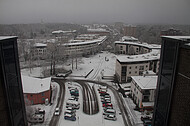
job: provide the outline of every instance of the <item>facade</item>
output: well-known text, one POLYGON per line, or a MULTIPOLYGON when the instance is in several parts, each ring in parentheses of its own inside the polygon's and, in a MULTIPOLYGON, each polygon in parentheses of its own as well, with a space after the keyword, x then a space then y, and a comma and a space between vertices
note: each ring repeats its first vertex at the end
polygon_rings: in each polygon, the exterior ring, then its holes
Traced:
POLYGON ((132 38, 130 39, 125 36, 125 37, 122 38, 122 41, 116 41, 115 44, 115 52, 116 54, 120 54, 135 55, 148 53, 152 51, 154 49, 158 49, 159 51, 161 47, 160 45, 152 44, 142 43, 138 42, 138 39, 132 38))
POLYGON ((30 104, 28 105, 33 104, 31 105, 38 104, 44 104, 46 99, 48 99, 48 101, 50 101, 51 91, 51 78, 49 77, 50 78, 45 78, 43 79, 31 77, 22 75, 22 81, 24 97, 25 98, 25 102, 29 102, 24 104, 30 104))
POLYGON ((128 25, 129 26, 124 26, 123 29, 123 34, 126 36, 131 36, 135 37, 136 35, 136 26, 128 25))
POLYGON ((18 56, 17 43, 17 37, 0 37, 0 85, 0 125, 5 126, 26 126, 27 124, 26 114, 25 109, 23 93, 21 80, 20 75, 19 60, 18 56))
POLYGON ((153 117, 153 125, 156 126, 189 126, 190 124, 190 108, 189 110, 190 102, 190 49, 190 36, 163 36, 162 39, 162 44, 161 57, 159 75, 158 79, 157 90, 154 114, 153 117))
POLYGON ((153 110, 154 105, 155 93, 157 82, 157 76, 132 76, 131 79, 132 77, 131 86, 131 95, 134 102, 140 109, 141 111, 148 110, 153 110))
POLYGON ((96 39, 90 40, 72 40, 68 43, 62 44, 60 51, 61 50, 65 51, 64 52, 63 54, 67 56, 67 57, 70 56, 75 55, 73 56, 88 55, 89 55, 97 53, 100 49, 101 51, 101 45, 106 41, 107 37, 105 36, 100 36, 96 39))
POLYGON ((131 80, 131 76, 136 76, 143 75, 143 72, 149 70, 151 70, 157 74, 159 69, 160 50, 161 46, 159 45, 142 43, 132 42, 117 42, 116 40, 115 44, 115 48, 118 48, 118 50, 116 50, 119 55, 115 58, 117 58, 116 61, 115 74, 119 82, 130 82, 131 80), (130 51, 132 49, 135 51, 130 51))
POLYGON ((35 43, 32 49, 32 54, 34 59, 45 59, 46 58, 47 50, 47 44, 39 43, 35 43))

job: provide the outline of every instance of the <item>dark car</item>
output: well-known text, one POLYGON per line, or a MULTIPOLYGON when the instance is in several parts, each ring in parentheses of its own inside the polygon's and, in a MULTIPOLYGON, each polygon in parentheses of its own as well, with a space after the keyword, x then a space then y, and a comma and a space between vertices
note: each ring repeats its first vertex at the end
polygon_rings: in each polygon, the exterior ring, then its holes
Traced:
POLYGON ((66 120, 76 121, 76 117, 71 115, 72 114, 65 114, 64 117, 65 121, 66 120))
POLYGON ((144 120, 143 123, 144 126, 151 126, 152 122, 151 120, 144 120))

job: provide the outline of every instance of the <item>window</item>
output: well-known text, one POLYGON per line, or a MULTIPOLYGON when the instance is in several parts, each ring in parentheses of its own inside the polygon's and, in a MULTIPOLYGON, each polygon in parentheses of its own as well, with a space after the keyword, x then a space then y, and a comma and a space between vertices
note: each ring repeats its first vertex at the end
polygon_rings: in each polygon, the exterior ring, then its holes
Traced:
POLYGON ((131 72, 128 73, 131 74, 131 72))
POLYGON ((32 93, 30 96, 33 97, 32 93))
POLYGON ((140 66, 139 70, 144 70, 144 66, 140 66))
POLYGON ((134 67, 137 69, 137 66, 134 67))
POLYGON ((131 67, 128 68, 131 69, 131 67))
POLYGON ((148 66, 149 65, 146 65, 146 69, 148 66))
POLYGON ((135 75, 137 72, 138 71, 135 71, 135 75))
POLYGON ((44 96, 44 92, 40 94, 42 94, 42 96, 44 96))

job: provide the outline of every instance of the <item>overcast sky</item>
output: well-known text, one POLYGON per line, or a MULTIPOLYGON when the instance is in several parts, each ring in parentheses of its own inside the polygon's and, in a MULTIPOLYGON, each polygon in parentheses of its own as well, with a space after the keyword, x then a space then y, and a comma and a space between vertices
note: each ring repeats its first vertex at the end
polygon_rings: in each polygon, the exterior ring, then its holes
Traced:
POLYGON ((45 23, 59 23, 57 22, 66 23, 104 23, 121 22, 133 24, 142 24, 146 23, 157 24, 190 24, 190 0, 0 0, 0 24, 25 23, 40 23, 42 19, 45 23))

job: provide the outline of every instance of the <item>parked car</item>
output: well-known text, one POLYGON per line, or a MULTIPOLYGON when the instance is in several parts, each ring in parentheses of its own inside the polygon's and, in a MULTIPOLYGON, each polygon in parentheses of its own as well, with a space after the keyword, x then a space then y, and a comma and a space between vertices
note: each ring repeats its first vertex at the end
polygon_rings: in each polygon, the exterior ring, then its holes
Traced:
POLYGON ((109 106, 108 107, 104 107, 103 110, 106 111, 108 109, 113 109, 113 107, 109 106))
POLYGON ((65 110, 64 115, 69 114, 73 115, 71 116, 76 116, 75 111, 67 110, 65 110))
POLYGON ((62 73, 58 73, 57 75, 56 73, 56 77, 66 77, 66 74, 62 73))
POLYGON ((45 110, 40 109, 42 108, 37 108, 39 109, 34 113, 37 114, 43 114, 44 115, 45 114, 45 110))
POLYGON ((66 108, 71 107, 76 108, 74 109, 79 109, 80 107, 80 103, 76 101, 70 100, 69 99, 66 103, 66 108))
POLYGON ((116 121, 117 119, 115 115, 113 114, 106 114, 108 115, 104 115, 104 119, 116 121))
POLYGON ((110 103, 106 103, 101 106, 106 107, 110 106, 112 107, 114 106, 110 103))
POLYGON ((54 115, 57 116, 61 113, 59 113, 59 108, 56 108, 55 111, 54 115))
POLYGON ((100 96, 110 95, 108 94, 110 93, 104 92, 100 92, 100 96))
POLYGON ((143 123, 144 126, 151 126, 152 122, 151 120, 144 120, 143 123))
POLYGON ((144 120, 151 120, 153 119, 149 116, 145 115, 146 116, 141 116, 141 120, 144 122, 144 120))
POLYGON ((70 111, 76 112, 75 107, 74 109, 71 105, 71 107, 67 107, 66 111, 67 110, 71 110, 70 111))
POLYGON ((103 115, 111 115, 109 114, 115 115, 116 113, 117 112, 113 109, 105 109, 103 113, 103 115))
POLYGON ((111 103, 111 100, 104 100, 103 99, 102 104, 111 103))
POLYGON ((76 117, 71 115, 72 114, 65 114, 64 117, 65 121, 66 120, 76 121, 76 117))

